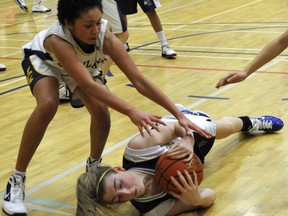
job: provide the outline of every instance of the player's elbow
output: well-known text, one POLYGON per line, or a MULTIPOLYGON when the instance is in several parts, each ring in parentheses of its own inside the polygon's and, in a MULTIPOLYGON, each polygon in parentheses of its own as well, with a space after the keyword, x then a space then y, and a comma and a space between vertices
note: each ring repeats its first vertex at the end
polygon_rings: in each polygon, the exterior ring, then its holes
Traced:
POLYGON ((215 191, 209 188, 203 188, 205 189, 201 189, 200 192, 202 199, 202 201, 200 205, 199 206, 199 207, 204 208, 206 208, 210 206, 214 203, 216 199, 216 195, 215 191))

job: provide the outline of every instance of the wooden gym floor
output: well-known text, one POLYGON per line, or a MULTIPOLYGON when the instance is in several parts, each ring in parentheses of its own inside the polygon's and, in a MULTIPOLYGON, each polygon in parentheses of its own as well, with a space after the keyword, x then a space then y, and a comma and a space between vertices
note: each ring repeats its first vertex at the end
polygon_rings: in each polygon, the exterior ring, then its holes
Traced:
MULTIPOLYGON (((242 70, 270 40, 284 32, 288 25, 288 0, 161 0, 162 7, 157 10, 171 47, 178 52, 177 60, 167 60, 160 57, 160 46, 148 20, 141 10, 137 15, 129 16, 129 42, 131 50, 130 54, 143 74, 155 83, 176 103, 181 103, 189 108, 203 110, 215 118, 227 115, 239 116, 244 115, 256 116, 264 114, 279 116, 287 124, 288 106, 287 50, 244 82, 218 89, 214 87, 219 78, 230 72, 242 70)), ((204 180, 200 187, 211 187, 217 192, 217 200, 213 206, 205 210, 188 213, 184 215, 227 216, 288 216, 288 165, 287 126, 281 131, 276 134, 261 134, 245 136, 241 134, 217 141, 206 159, 204 180)), ((84 172, 85 161, 89 153, 89 116, 84 108, 78 110, 71 108, 69 104, 62 104, 50 126, 27 171, 26 200, 30 216, 74 215, 76 206, 75 183, 78 176, 84 172)), ((35 105, 34 99, 31 95, 20 65, 22 56, 21 46, 30 41, 36 33, 50 26, 56 19, 57 0, 46 1, 44 5, 52 8, 52 12, 47 14, 34 14, 22 12, 12 0, 0 0, 0 63, 7 65, 6 72, 0 72, 0 152, 1 156, 0 167, 0 205, 3 203, 3 192, 16 160, 20 140, 23 128, 35 105)), ((137 133, 136 127, 124 116, 111 109, 112 129, 104 153, 104 162, 111 165, 120 165, 123 149, 129 138, 137 133)), ((164 109, 139 95, 114 64, 108 79, 108 86, 115 94, 145 111, 161 115, 168 115, 164 109)), ((135 215, 128 204, 123 207, 125 215, 135 215)), ((26 0, 31 11, 32 0, 26 0)))

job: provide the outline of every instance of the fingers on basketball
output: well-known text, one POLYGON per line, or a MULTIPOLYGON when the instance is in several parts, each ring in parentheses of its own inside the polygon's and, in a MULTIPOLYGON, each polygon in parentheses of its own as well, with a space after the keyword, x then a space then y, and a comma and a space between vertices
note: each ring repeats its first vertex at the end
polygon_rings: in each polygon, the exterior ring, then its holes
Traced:
POLYGON ((203 179, 203 165, 201 161, 195 153, 192 158, 189 162, 183 162, 183 159, 173 159, 166 157, 166 153, 162 155, 161 155, 156 165, 155 172, 155 177, 161 189, 166 192, 172 191, 176 193, 180 193, 180 192, 177 187, 173 184, 171 180, 171 176, 173 176, 181 185, 181 180, 180 182, 179 177, 177 174, 177 170, 179 170, 183 175, 187 182, 189 182, 188 181, 184 172, 186 169, 193 180, 193 181, 197 183, 198 181, 199 186, 203 179), (197 176, 197 181, 195 181, 193 172, 194 170, 197 176))

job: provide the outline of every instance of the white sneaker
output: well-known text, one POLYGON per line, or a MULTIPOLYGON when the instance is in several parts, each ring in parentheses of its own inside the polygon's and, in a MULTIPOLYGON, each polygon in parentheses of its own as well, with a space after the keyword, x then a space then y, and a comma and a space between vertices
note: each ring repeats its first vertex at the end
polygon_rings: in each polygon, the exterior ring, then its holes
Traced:
POLYGON ((35 5, 32 7, 32 13, 44 13, 51 12, 51 9, 39 4, 35 5))
POLYGON ((15 2, 23 11, 28 12, 28 10, 27 5, 25 0, 14 0, 15 2))
POLYGON ((2 64, 0 64, 0 71, 5 71, 6 70, 6 66, 2 64))
POLYGON ((168 59, 171 59, 176 57, 177 55, 177 54, 173 49, 172 50, 168 44, 164 45, 162 47, 162 57, 164 57, 168 59))
POLYGON ((102 158, 98 159, 99 160, 94 160, 92 161, 91 157, 88 157, 86 161, 86 173, 89 172, 90 168, 92 167, 99 166, 101 164, 102 158))
POLYGON ((70 102, 70 94, 68 90, 65 85, 60 85, 59 88, 59 102, 61 103, 70 102))
POLYGON ((6 190, 4 194, 4 201, 2 210, 8 215, 27 215, 27 211, 26 207, 24 203, 25 195, 25 180, 26 178, 19 175, 11 175, 7 184, 6 190))

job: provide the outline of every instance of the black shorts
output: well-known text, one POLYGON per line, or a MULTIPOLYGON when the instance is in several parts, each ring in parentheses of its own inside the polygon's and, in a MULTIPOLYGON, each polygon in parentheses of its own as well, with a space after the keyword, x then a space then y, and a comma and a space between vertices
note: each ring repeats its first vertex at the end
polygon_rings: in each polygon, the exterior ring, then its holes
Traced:
POLYGON ((124 15, 128 15, 135 14, 139 11, 137 9, 137 4, 139 4, 142 9, 143 12, 145 13, 156 9, 157 7, 154 1, 155 0, 116 0, 117 3, 119 8, 124 15))

